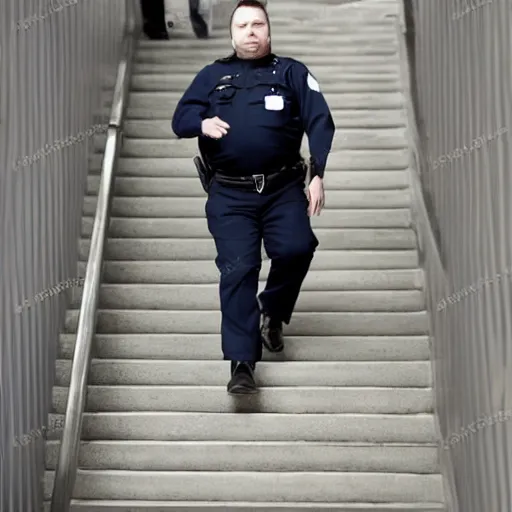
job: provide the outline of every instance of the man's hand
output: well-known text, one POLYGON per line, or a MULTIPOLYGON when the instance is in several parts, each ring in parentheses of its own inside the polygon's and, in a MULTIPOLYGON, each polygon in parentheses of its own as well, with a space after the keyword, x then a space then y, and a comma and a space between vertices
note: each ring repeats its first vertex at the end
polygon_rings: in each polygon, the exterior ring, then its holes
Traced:
POLYGON ((227 135, 227 131, 230 127, 227 123, 223 121, 218 117, 204 119, 201 124, 202 133, 206 136, 211 138, 218 139, 222 138, 223 136, 227 135))
POLYGON ((311 181, 307 190, 307 196, 309 201, 308 216, 319 215, 324 206, 325 202, 325 196, 324 192, 323 181, 321 177, 315 176, 311 181))

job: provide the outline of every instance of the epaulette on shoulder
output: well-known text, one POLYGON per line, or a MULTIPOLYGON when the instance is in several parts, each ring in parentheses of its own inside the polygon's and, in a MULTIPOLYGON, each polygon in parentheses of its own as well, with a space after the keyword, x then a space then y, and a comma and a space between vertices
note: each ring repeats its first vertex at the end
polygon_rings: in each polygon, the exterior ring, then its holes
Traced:
POLYGON ((301 64, 301 62, 291 57, 285 57, 279 56, 278 58, 283 62, 289 64, 301 64))

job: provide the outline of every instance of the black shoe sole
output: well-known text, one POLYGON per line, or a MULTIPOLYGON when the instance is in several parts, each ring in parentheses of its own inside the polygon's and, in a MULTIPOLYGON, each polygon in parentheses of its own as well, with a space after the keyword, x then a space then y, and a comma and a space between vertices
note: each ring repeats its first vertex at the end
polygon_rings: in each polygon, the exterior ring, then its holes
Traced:
POLYGON ((228 394, 233 395, 253 395, 259 393, 259 389, 257 388, 249 388, 245 386, 238 385, 234 385, 236 386, 233 386, 227 390, 228 394))
POLYGON ((168 34, 166 31, 165 33, 163 32, 157 34, 144 32, 144 33, 148 39, 153 40, 168 40, 170 39, 168 34))
POLYGON ((277 347, 274 347, 268 344, 265 339, 264 336, 261 336, 261 340, 263 345, 269 352, 274 353, 279 353, 283 351, 284 349, 284 343, 277 347))

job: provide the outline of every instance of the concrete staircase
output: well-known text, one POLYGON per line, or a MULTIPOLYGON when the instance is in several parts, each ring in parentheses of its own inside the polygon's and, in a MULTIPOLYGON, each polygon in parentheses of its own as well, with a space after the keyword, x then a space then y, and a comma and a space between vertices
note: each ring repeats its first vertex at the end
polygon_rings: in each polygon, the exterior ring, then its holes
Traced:
MULTIPOLYGON (((434 512, 445 511, 442 480, 438 464, 426 312, 423 293, 424 282, 411 223, 407 139, 394 24, 398 2, 370 0, 342 6, 270 0, 274 52, 302 59, 317 77, 331 107, 338 131, 326 174, 327 207, 314 222, 320 245, 287 334, 284 355, 266 354, 256 373, 263 389, 258 397, 236 399, 226 394, 229 365, 221 360, 219 328, 220 320, 214 246, 207 231, 204 210, 205 199, 191 159, 196 153, 196 140, 176 140, 169 125, 177 100, 200 67, 231 50, 226 30, 204 43, 177 31, 169 43, 141 41, 136 58, 123 150, 118 170, 102 288, 96 340, 72 511, 103 512, 238 511, 434 512)), ((65 412, 80 300, 77 296, 61 337, 52 421, 65 412)), ((102 154, 96 154, 92 159, 84 210, 80 268, 83 275, 96 204, 102 154)), ((47 441, 46 500, 50 497, 59 447, 58 438, 47 441)), ((269 271, 265 261, 262 282, 269 271)))

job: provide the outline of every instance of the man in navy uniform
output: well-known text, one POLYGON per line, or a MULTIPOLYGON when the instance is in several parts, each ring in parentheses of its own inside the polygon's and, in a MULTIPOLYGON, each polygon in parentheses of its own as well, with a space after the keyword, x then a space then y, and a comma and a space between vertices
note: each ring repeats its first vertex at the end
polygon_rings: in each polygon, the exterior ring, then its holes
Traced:
POLYGON ((262 343, 271 353, 283 350, 282 325, 289 323, 302 285, 319 242, 311 229, 310 216, 319 214, 324 205, 323 175, 335 130, 333 120, 318 83, 305 65, 295 59, 278 56, 271 52, 269 19, 265 8, 258 0, 241 0, 236 6, 230 21, 233 55, 217 60, 199 72, 178 103, 172 122, 172 129, 179 138, 198 138, 199 150, 213 177, 209 185, 205 209, 209 230, 215 241, 217 252, 216 263, 220 272, 220 288, 222 348, 225 360, 231 360, 231 378, 227 386, 229 394, 250 394, 258 391, 254 377, 255 366, 262 356, 262 343), (262 239, 271 264, 265 290, 258 296, 262 239), (304 133, 308 135, 311 158, 309 163, 311 180, 305 193, 306 166, 299 152, 304 133))

